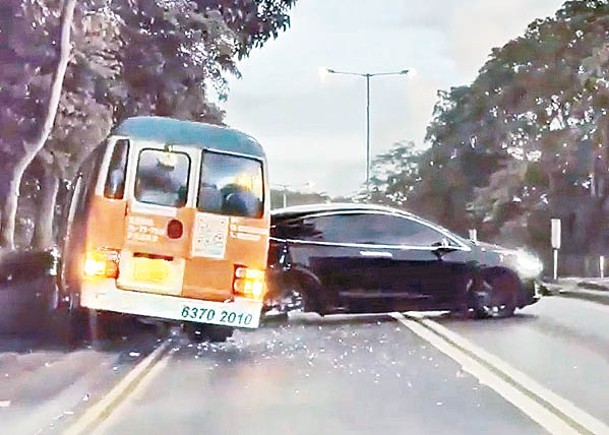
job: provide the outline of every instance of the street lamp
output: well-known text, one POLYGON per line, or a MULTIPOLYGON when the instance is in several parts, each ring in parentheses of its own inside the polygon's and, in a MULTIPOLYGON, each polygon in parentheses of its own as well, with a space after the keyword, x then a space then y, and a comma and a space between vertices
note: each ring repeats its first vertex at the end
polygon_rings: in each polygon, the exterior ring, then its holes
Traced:
POLYGON ((281 188, 283 192, 282 198, 283 200, 283 208, 287 207, 287 198, 288 188, 301 187, 299 186, 305 187, 309 190, 313 188, 314 184, 312 181, 308 181, 300 185, 284 184, 274 183, 270 186, 273 188, 281 188))
POLYGON ((358 76, 366 78, 366 190, 368 197, 370 193, 370 78, 378 76, 403 75, 414 72, 414 70, 405 69, 400 71, 390 72, 367 73, 340 71, 328 68, 325 68, 321 71, 328 74, 337 74, 358 76))

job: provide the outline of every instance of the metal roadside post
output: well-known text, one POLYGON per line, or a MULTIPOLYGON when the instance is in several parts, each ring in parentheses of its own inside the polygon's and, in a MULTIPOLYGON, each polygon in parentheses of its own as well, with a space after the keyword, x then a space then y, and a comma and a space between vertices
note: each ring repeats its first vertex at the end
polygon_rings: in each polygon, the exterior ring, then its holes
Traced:
POLYGON ((475 229, 468 229, 469 239, 473 241, 473 242, 477 242, 477 230, 475 229))
POLYGON ((558 276, 558 251, 561 246, 561 220, 556 218, 551 218, 551 243, 553 250, 553 280, 557 282, 558 276))

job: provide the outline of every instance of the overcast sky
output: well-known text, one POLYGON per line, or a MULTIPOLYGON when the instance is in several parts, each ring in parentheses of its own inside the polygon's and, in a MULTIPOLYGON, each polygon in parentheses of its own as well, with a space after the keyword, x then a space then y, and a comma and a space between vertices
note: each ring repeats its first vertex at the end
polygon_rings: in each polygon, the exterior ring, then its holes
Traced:
POLYGON ((523 33, 528 23, 536 18, 551 15, 562 5, 562 0, 300 0, 291 13, 291 29, 253 53, 239 66, 244 78, 231 80, 229 99, 223 106, 227 113, 227 123, 256 137, 265 147, 269 159, 271 183, 292 185, 294 190, 303 189, 306 182, 313 182, 315 191, 324 191, 332 195, 347 195, 357 190, 365 180, 366 164, 365 125, 365 79, 359 77, 332 75, 321 81, 319 69, 323 66, 338 70, 360 72, 383 72, 414 68, 418 73, 414 76, 392 76, 371 78, 371 156, 387 151, 392 144, 401 140, 412 140, 423 147, 426 127, 430 120, 437 90, 471 83, 492 49, 523 33))

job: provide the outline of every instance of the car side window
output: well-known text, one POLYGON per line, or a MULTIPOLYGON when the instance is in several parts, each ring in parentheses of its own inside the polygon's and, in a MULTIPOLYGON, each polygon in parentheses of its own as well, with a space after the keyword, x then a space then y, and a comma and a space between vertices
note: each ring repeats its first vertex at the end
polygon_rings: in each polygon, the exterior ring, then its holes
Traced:
POLYGON ((275 227, 271 229, 272 235, 282 238, 297 240, 318 241, 322 240, 322 236, 315 227, 315 221, 311 219, 297 219, 289 221, 282 222, 275 227))
POLYGON ((395 216, 385 216, 377 215, 374 224, 378 230, 375 236, 377 243, 387 245, 418 246, 424 246, 428 247, 447 238, 448 244, 455 244, 440 232, 428 226, 405 217, 395 216))
POLYGON ((288 224, 284 223, 280 231, 282 237, 314 242, 362 244, 421 246, 430 246, 434 243, 440 242, 445 236, 440 232, 420 223, 404 217, 381 214, 364 214, 344 214, 321 216, 301 219, 293 221, 288 224))
POLYGON ((316 242, 342 243, 376 243, 368 228, 370 215, 360 214, 338 214, 334 215, 319 216, 301 219, 297 221, 292 222, 289 229, 286 228, 293 238, 296 233, 297 238, 301 240, 316 242))

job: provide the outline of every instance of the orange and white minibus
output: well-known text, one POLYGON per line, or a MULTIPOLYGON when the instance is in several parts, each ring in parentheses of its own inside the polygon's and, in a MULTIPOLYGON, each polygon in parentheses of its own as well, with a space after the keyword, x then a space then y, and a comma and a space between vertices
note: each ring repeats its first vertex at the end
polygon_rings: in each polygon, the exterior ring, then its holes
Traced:
POLYGON ((52 306, 58 312, 74 318, 90 317, 105 312, 122 313, 185 325, 198 336, 221 340, 231 335, 234 328, 255 328, 259 326, 263 298, 266 290, 265 277, 270 219, 270 199, 265 154, 260 144, 250 136, 229 128, 159 117, 136 117, 125 120, 85 161, 74 180, 63 229, 58 285, 52 306))

